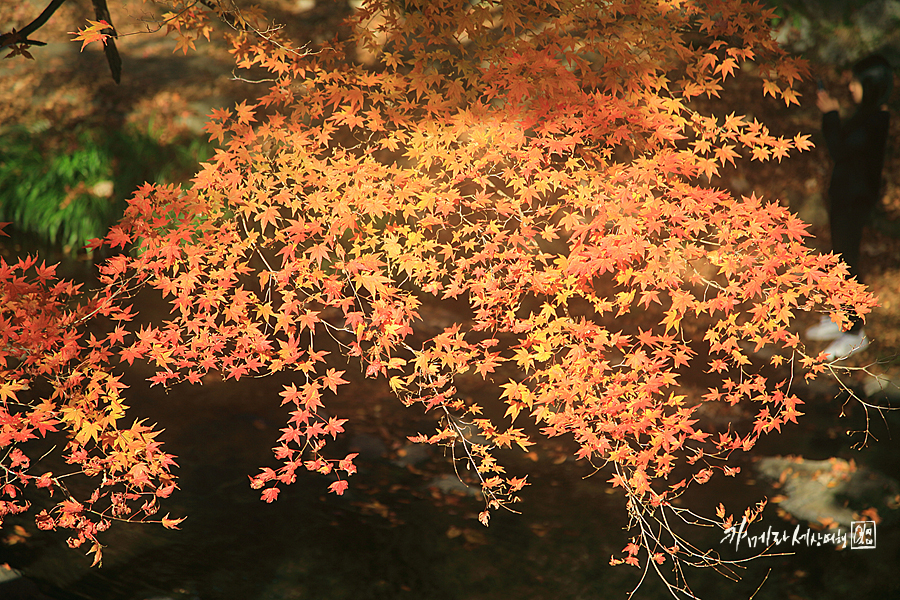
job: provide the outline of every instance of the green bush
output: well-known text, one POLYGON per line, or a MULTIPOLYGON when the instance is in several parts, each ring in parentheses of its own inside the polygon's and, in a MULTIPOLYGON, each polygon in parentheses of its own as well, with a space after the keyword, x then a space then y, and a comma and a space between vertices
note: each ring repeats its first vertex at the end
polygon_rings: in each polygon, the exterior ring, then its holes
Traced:
POLYGON ((197 163, 211 156, 211 145, 200 139, 162 145, 153 138, 151 123, 150 132, 120 131, 108 133, 87 129, 70 136, 66 141, 21 127, 3 132, 0 148, 0 220, 13 222, 14 231, 35 236, 44 244, 61 248, 67 253, 79 250, 89 239, 102 236, 122 215, 127 197, 143 182, 168 183, 183 181, 194 173, 197 163))

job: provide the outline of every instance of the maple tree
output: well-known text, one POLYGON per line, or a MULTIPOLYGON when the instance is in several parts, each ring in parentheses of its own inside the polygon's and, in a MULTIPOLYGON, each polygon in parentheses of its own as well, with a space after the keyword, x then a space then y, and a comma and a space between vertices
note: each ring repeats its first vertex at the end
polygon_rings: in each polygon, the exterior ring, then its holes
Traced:
MULTIPOLYGON (((691 486, 740 471, 727 460, 803 414, 790 384, 796 375, 811 378, 838 368, 807 352, 791 325, 801 312, 822 311, 846 326, 850 315, 866 316, 876 301, 836 258, 807 249, 805 224, 775 202, 710 188, 708 179, 740 158, 775 160, 812 147, 807 135, 783 138, 745 116, 706 114, 694 100, 719 96, 724 82, 746 63, 756 63, 763 93, 796 104, 792 84, 807 73, 803 61, 785 54, 769 35, 770 10, 738 0, 560 0, 554 1, 370 0, 351 16, 352 37, 311 49, 287 38, 254 8, 180 1, 162 19, 184 53, 222 21, 239 69, 267 69, 271 88, 260 100, 213 111, 205 130, 222 146, 188 186, 144 185, 133 194, 123 220, 91 247, 114 252, 99 268, 101 288, 89 291, 55 278, 54 269, 30 257, 0 267, 3 294, 0 405, 0 517, 29 510, 21 491, 29 485, 62 492, 56 508, 36 514, 39 528, 72 528, 71 546, 87 544, 100 560, 99 533, 117 519, 150 521, 178 484, 156 430, 125 417, 119 370, 141 359, 157 368, 150 385, 196 382, 216 370, 227 380, 291 370, 298 378, 279 394, 292 411, 273 452, 280 465, 251 476, 250 483, 268 503, 303 469, 329 475, 334 494, 346 491, 356 455, 330 456, 326 443, 342 433, 345 419, 324 414, 324 405, 346 380, 317 340, 327 335, 371 377, 385 377, 402 403, 437 414, 438 428, 412 441, 453 446, 481 487, 486 507, 478 518, 487 526, 492 510, 511 505, 527 480, 507 473, 496 452, 566 435, 578 443, 577 458, 609 471, 609 483, 626 494, 635 534, 615 563, 658 565, 718 564, 663 525, 667 518, 691 519, 671 502, 691 486), (27 441, 47 434, 66 438, 65 461, 96 484, 90 496, 76 499, 60 474, 31 472, 27 441), (470 305, 471 316, 431 337, 419 331, 422 303, 460 298, 470 305), (496 383, 506 412, 499 421, 456 392, 455 379, 468 372, 496 383), (171 318, 163 323, 135 327, 130 297, 143 287, 157 288, 171 304, 171 318), (698 407, 717 402, 748 405, 755 416, 750 428, 700 426, 698 407), (698 400, 679 394, 679 376, 698 364, 721 381, 698 400), (774 353, 766 366, 752 358, 763 347, 774 353), (375 58, 360 65, 357 51, 375 58)), ((104 21, 77 31, 77 41, 103 43, 104 21)), ((732 523, 720 507, 717 524, 732 523)))

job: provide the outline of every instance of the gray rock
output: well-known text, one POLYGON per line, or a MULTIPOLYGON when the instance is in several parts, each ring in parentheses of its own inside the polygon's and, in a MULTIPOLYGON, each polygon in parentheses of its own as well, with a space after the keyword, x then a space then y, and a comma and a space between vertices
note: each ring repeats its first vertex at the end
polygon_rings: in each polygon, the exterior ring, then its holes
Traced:
POLYGON ((868 376, 862 386, 867 397, 874 399, 882 399, 891 401, 900 400, 900 380, 892 379, 882 375, 878 376, 868 376))
POLYGON ((478 497, 482 494, 480 487, 467 485, 454 475, 442 475, 430 481, 426 487, 438 489, 442 493, 447 494, 464 495, 478 497))
POLYGON ((387 447, 380 438, 370 434, 362 433, 352 437, 349 442, 349 448, 351 452, 359 453, 360 457, 367 460, 373 460, 380 459, 386 456, 387 452, 387 447))
POLYGON ((21 577, 21 573, 18 571, 9 567, 10 566, 3 564, 5 565, 0 565, 0 584, 17 579, 21 577))
POLYGON ((424 444, 408 444, 397 451, 397 458, 392 462, 396 465, 400 467, 414 466, 427 460, 430 456, 430 452, 429 447, 424 444))
POLYGON ((780 490, 784 497, 778 506, 797 519, 813 523, 824 523, 833 521, 844 527, 849 527, 852 520, 856 520, 854 511, 845 504, 852 500, 864 505, 873 501, 885 504, 900 491, 900 485, 894 480, 865 468, 838 458, 816 461, 790 457, 764 457, 757 462, 756 469, 762 474, 774 480, 784 482, 780 490))

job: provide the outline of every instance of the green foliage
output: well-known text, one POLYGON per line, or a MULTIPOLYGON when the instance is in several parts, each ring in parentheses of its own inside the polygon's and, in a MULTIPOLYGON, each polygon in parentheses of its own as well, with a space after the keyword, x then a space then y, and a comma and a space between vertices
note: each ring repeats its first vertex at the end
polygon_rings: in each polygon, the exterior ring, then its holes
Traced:
POLYGON ((212 146, 200 138, 165 145, 157 141, 151 123, 147 131, 117 130, 111 133, 86 129, 78 132, 65 141, 20 127, 5 131, 5 142, 0 149, 0 220, 13 222, 18 231, 35 235, 45 244, 59 246, 67 253, 79 250, 92 238, 103 237, 111 226, 122 217, 126 196, 144 181, 161 184, 182 180, 190 176, 198 163, 212 155, 212 146))

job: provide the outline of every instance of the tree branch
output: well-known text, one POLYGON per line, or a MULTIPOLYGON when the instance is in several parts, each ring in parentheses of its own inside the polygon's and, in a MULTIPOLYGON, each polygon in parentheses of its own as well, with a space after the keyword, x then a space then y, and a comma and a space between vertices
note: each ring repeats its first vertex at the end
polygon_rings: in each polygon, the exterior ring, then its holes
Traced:
POLYGON ((51 0, 50 4, 46 7, 38 17, 19 31, 13 30, 7 34, 0 35, 0 49, 20 44, 33 45, 45 45, 45 43, 27 39, 29 35, 37 30, 44 25, 55 12, 66 0, 51 0))
POLYGON ((110 24, 111 30, 104 30, 104 33, 108 33, 111 37, 105 40, 103 45, 106 58, 111 70, 111 74, 116 84, 120 83, 121 72, 122 68, 122 62, 113 38, 117 37, 117 33, 112 25, 111 17, 108 9, 106 0, 92 0, 96 17, 98 21, 102 20, 110 24))

